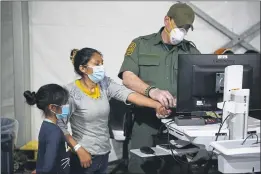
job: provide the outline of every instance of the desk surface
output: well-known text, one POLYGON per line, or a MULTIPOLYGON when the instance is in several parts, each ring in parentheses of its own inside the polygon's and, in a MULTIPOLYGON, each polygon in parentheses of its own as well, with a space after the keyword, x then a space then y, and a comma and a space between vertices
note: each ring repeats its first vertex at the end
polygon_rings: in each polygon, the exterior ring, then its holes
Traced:
MULTIPOLYGON (((197 126, 178 126, 173 120, 173 122, 169 122, 170 120, 171 119, 164 119, 163 118, 162 123, 167 123, 168 126, 170 129, 175 130, 190 136, 191 137, 196 137, 205 136, 203 137, 210 136, 214 136, 217 132, 220 126, 220 124, 213 124, 197 126)), ((222 133, 228 133, 228 131, 227 129, 223 129, 219 132, 222 133)))
POLYGON ((175 150, 173 149, 171 153, 171 150, 166 149, 158 145, 155 147, 150 147, 156 152, 153 154, 145 154, 140 151, 140 149, 131 149, 130 152, 142 158, 146 158, 156 156, 165 156, 172 155, 172 153, 173 152, 174 155, 182 156, 183 155, 191 153, 195 153, 199 151, 199 147, 198 149, 194 148, 188 149, 177 149, 175 150))
POLYGON ((151 147, 151 149, 152 149, 156 152, 153 154, 145 154, 140 151, 140 149, 131 149, 130 152, 137 155, 138 156, 144 158, 156 156, 166 156, 171 154, 169 151, 162 148, 159 148, 158 146, 156 147, 151 147))
MULTIPOLYGON (((162 123, 166 123, 169 125, 168 127, 173 130, 176 130, 185 134, 191 137, 200 137, 200 136, 204 137, 211 136, 215 136, 220 126, 220 123, 216 124, 203 125, 199 126, 178 126, 173 120, 173 122, 169 122, 171 119, 162 119, 162 123), (168 121, 169 123, 167 123, 168 121)), ((248 131, 257 130, 259 134, 260 132, 260 120, 250 117, 248 117, 248 131)), ((228 129, 226 128, 222 128, 220 132, 221 133, 228 133, 228 129)))

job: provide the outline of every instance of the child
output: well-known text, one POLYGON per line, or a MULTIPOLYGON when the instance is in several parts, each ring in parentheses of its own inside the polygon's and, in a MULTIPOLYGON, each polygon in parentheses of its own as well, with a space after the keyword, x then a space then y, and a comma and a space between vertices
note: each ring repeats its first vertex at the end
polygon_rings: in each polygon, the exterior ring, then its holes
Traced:
POLYGON ((57 119, 63 118, 67 117, 69 110, 69 106, 66 104, 68 100, 68 94, 67 90, 60 86, 55 84, 49 84, 43 86, 39 89, 37 93, 28 91, 24 91, 24 97, 26 98, 26 102, 30 105, 36 105, 39 109, 43 111, 45 118, 41 126, 38 138, 39 143, 38 148, 38 153, 36 167, 36 174, 63 174, 67 173, 69 165, 69 160, 68 155, 66 152, 66 146, 64 134, 61 130, 56 124, 57 119))

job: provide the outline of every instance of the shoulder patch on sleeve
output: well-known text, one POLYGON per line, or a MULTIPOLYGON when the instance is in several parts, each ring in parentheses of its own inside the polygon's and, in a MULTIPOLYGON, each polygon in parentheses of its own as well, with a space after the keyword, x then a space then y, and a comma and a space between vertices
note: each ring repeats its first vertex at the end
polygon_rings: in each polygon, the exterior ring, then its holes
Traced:
POLYGON ((136 43, 135 42, 131 42, 131 43, 128 47, 126 51, 125 56, 129 56, 132 55, 132 54, 134 51, 136 47, 136 43))

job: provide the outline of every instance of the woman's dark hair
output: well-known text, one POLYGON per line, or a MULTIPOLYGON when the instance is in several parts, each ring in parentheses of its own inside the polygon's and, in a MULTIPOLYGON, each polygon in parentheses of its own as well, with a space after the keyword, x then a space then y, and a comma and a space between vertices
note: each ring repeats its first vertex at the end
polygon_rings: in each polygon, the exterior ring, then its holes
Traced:
POLYGON ((56 84, 48 84, 41 87, 40 88, 37 92, 37 93, 29 91, 25 91, 24 94, 25 99, 26 97, 26 101, 29 105, 33 105, 36 104, 38 108, 42 110, 45 114, 45 115, 49 115, 50 113, 50 109, 49 111, 48 107, 50 104, 54 104, 60 106, 66 104, 68 100, 69 96, 68 91, 64 88, 56 84))
POLYGON ((74 66, 75 71, 78 75, 82 76, 83 74, 80 70, 80 68, 79 70, 80 65, 86 65, 90 60, 92 56, 96 53, 102 56, 101 52, 98 51, 98 50, 91 48, 82 48, 81 50, 75 49, 74 49, 71 51, 70 58, 74 66))

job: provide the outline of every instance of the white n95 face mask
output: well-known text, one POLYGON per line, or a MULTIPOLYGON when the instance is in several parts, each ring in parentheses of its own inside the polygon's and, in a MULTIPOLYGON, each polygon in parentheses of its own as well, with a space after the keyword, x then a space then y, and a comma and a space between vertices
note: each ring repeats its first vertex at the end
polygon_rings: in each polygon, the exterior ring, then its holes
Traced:
POLYGON ((186 34, 186 30, 182 28, 175 28, 171 30, 170 35, 170 40, 171 44, 176 45, 180 43, 182 41, 183 41, 184 38, 186 34))

